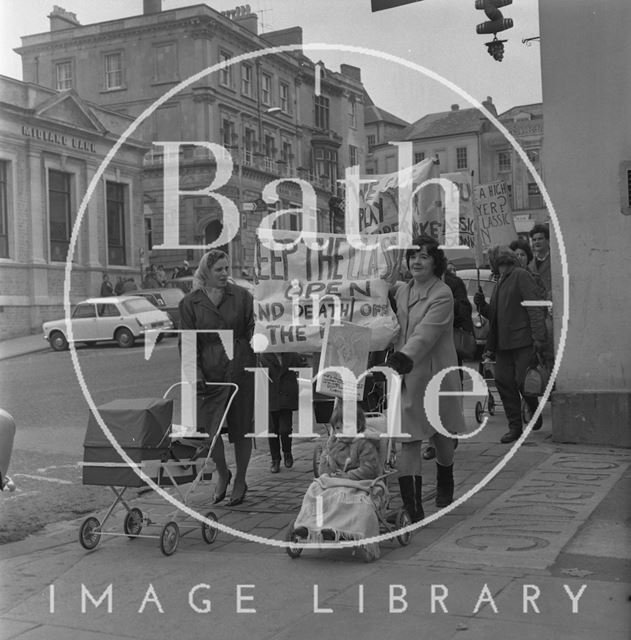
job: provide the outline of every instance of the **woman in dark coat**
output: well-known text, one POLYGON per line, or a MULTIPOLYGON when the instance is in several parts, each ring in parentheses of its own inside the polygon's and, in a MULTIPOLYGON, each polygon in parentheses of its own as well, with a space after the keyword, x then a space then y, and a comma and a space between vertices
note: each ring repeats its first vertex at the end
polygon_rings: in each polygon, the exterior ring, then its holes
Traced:
POLYGON ((292 417, 293 411, 298 410, 298 387, 297 374, 290 369, 304 366, 304 358, 297 353, 265 353, 260 356, 260 366, 268 369, 269 383, 269 408, 270 417, 269 432, 274 435, 268 438, 271 457, 271 472, 276 473, 280 472, 281 450, 284 460, 285 467, 289 468, 293 467, 293 458, 291 449, 292 417))
MULTIPOLYGON (((241 505, 247 491, 246 474, 251 454, 252 439, 245 436, 253 431, 254 376, 244 368, 256 366, 256 360, 250 344, 254 327, 253 298, 247 290, 229 282, 229 257, 221 250, 213 249, 203 256, 194 275, 192 291, 181 300, 179 305, 181 329, 214 330, 231 330, 233 334, 233 360, 228 359, 218 334, 202 333, 197 334, 197 364, 198 420, 212 437, 215 433, 232 390, 225 387, 214 387, 205 384, 212 382, 234 382, 240 387, 229 409, 226 424, 229 441, 234 445, 236 468, 232 493, 228 506, 241 505)), ((221 502, 224 498, 232 477, 225 460, 223 441, 220 436, 213 450, 212 457, 217 469, 218 478, 213 503, 221 502)))

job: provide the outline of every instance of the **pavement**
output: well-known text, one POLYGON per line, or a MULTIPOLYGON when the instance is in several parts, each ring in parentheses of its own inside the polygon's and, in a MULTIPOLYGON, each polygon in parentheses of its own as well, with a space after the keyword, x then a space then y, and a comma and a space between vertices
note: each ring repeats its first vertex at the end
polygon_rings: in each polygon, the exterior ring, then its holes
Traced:
MULTIPOLYGON (((312 479, 313 440, 294 443, 295 466, 272 476, 267 455, 254 456, 248 472, 249 491, 242 506, 209 505, 213 482, 201 484, 186 502, 194 514, 213 511, 222 527, 212 544, 204 541, 200 522, 180 511, 158 493, 127 489, 128 506, 143 511, 143 528, 138 538, 129 538, 123 531, 124 508, 118 507, 106 522, 98 546, 87 552, 77 541, 83 518, 56 523, 24 540, 0 546, 0 640, 76 640, 191 638, 246 639, 407 638, 472 640, 517 639, 627 640, 631 634, 631 450, 559 444, 551 441, 549 405, 544 408, 544 427, 513 447, 498 443, 505 428, 501 405, 481 432, 458 446, 455 465, 456 502, 438 515, 435 504, 434 462, 424 462, 424 499, 426 518, 405 547, 393 537, 381 542, 381 559, 364 563, 353 548, 305 548, 298 559, 289 558, 283 542, 287 528, 299 511, 302 497, 312 479), (161 552, 159 539, 167 522, 176 521, 182 534, 175 553, 167 557, 161 552)), ((39 335, 0 343, 0 359, 49 348, 39 335)), ((468 424, 475 425, 473 400, 464 399, 468 424)), ((396 478, 390 480, 393 509, 399 505, 396 478)), ((15 494, 0 494, 0 500, 19 499, 19 486, 15 494)))

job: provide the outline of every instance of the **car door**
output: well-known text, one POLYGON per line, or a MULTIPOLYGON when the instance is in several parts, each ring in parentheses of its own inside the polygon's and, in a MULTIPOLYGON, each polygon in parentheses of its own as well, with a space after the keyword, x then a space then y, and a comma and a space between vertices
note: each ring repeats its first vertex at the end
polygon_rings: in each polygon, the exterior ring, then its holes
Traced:
POLYGON ((95 304, 91 302, 83 302, 76 306, 72 315, 72 328, 74 340, 76 342, 97 340, 96 324, 97 318, 95 304))
POLYGON ((111 303, 100 303, 96 305, 98 317, 97 322, 97 329, 98 339, 103 340, 109 340, 113 339, 115 330, 119 324, 122 314, 117 304, 111 303))

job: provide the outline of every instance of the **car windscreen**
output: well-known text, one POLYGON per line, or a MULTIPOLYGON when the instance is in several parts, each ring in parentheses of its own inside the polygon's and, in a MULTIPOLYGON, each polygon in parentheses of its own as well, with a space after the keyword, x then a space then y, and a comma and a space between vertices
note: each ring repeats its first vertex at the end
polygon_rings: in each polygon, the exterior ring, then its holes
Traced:
POLYGON ((126 300, 121 302, 121 304, 126 311, 131 314, 144 312, 151 311, 155 311, 156 307, 151 303, 147 300, 143 298, 137 298, 126 300))
POLYGON ((180 301, 185 295, 182 290, 178 288, 169 289, 165 289, 156 295, 162 299, 167 307, 172 307, 178 305, 180 301))

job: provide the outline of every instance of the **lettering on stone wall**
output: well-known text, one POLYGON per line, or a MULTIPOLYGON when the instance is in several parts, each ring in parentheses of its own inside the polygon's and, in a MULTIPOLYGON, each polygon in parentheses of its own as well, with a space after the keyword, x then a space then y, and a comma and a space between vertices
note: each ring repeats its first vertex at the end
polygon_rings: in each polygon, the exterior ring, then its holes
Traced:
POLYGON ((36 139, 45 142, 51 142, 69 148, 92 153, 96 153, 96 148, 93 142, 72 136, 65 135, 58 132, 31 126, 22 125, 22 135, 26 137, 36 139))

